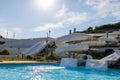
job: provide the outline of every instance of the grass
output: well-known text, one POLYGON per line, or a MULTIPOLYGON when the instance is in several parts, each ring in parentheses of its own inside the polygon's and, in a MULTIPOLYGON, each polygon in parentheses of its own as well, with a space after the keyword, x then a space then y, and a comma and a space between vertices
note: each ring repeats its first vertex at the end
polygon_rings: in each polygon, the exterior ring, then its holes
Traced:
POLYGON ((29 60, 25 58, 21 59, 23 58, 0 58, 0 61, 32 61, 34 60, 29 60))
POLYGON ((0 58, 0 61, 34 61, 47 62, 58 62, 58 60, 46 59, 37 60, 24 58, 23 59, 21 58, 0 58))

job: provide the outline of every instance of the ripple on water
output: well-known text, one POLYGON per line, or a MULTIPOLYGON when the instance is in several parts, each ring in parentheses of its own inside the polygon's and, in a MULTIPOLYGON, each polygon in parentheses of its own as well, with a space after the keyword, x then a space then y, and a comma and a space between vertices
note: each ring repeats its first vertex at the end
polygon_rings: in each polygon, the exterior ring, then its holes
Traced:
POLYGON ((108 71, 104 71, 90 70, 83 68, 85 67, 69 68, 59 67, 58 65, 52 64, 38 64, 34 65, 28 64, 30 65, 26 64, 28 65, 10 65, 0 66, 0 80, 4 79, 5 80, 99 80, 97 79, 102 80, 120 80, 120 70, 109 69, 108 71))

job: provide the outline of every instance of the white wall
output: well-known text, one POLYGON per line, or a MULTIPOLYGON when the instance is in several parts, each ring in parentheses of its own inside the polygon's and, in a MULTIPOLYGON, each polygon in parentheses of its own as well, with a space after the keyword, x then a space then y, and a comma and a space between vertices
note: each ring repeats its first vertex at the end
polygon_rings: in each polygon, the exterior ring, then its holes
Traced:
MULTIPOLYGON (((13 55, 17 54, 21 52, 25 52, 26 50, 30 48, 38 42, 41 41, 46 41, 46 38, 41 38, 27 39, 4 39, 0 38, 0 41, 4 41, 6 43, 2 45, 0 45, 0 50, 5 49, 6 49, 11 53, 9 54, 13 55), (20 50, 18 50, 19 47, 20 50)), ((53 38, 49 38, 49 40, 55 40, 53 38)))

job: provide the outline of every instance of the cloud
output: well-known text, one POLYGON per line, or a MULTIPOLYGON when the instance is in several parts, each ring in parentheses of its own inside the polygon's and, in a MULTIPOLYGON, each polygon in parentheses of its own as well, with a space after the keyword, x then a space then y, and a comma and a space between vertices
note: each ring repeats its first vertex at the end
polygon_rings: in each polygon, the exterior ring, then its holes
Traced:
POLYGON ((88 19, 88 14, 84 12, 83 13, 75 12, 68 12, 68 14, 67 12, 65 16, 67 17, 64 17, 64 23, 73 24, 80 24, 88 19))
POLYGON ((42 26, 35 27, 33 30, 34 31, 43 31, 55 28, 59 28, 63 27, 63 23, 48 23, 50 24, 46 24, 42 26))
POLYGON ((67 10, 69 10, 64 6, 66 5, 62 5, 62 8, 59 10, 57 12, 55 16, 56 18, 60 18, 64 16, 65 16, 67 10))
POLYGON ((80 24, 85 21, 87 21, 89 17, 87 13, 83 12, 77 12, 69 11, 68 8, 65 7, 65 5, 62 5, 61 9, 58 10, 55 15, 55 19, 59 22, 53 23, 49 23, 42 26, 38 26, 32 29, 34 31, 44 31, 49 29, 50 27, 50 29, 63 28, 67 25, 70 24, 68 25, 76 24, 80 24))
POLYGON ((17 27, 14 28, 10 30, 13 32, 20 33, 22 33, 22 29, 17 27))
POLYGON ((80 24, 82 22, 87 20, 88 16, 89 15, 85 12, 77 12, 69 11, 69 9, 65 7, 65 6, 64 4, 60 10, 57 11, 59 12, 57 12, 55 17, 58 19, 59 19, 63 21, 63 23, 72 24, 80 24))
POLYGON ((11 38, 13 36, 13 32, 4 28, 1 28, 0 31, 0 35, 2 35, 4 37, 11 38))
POLYGON ((116 19, 120 19, 120 1, 118 0, 86 0, 86 4, 90 6, 91 6, 92 9, 96 11, 97 15, 102 17, 103 18, 108 16, 112 16, 116 18, 116 19))
POLYGON ((15 27, 12 28, 4 26, 5 27, 1 26, 0 27, 0 35, 4 36, 2 37, 13 38, 14 33, 22 33, 22 32, 21 28, 15 27))

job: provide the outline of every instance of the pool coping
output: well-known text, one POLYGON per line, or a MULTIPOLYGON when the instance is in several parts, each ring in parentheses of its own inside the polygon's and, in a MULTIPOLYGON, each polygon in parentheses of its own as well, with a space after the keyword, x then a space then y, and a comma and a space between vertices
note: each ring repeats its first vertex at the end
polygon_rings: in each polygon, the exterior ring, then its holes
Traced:
POLYGON ((47 62, 37 61, 0 61, 0 65, 3 64, 32 64, 45 63, 60 63, 58 62, 49 62, 45 61, 47 62))

